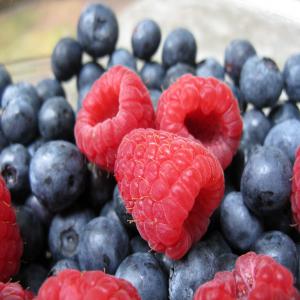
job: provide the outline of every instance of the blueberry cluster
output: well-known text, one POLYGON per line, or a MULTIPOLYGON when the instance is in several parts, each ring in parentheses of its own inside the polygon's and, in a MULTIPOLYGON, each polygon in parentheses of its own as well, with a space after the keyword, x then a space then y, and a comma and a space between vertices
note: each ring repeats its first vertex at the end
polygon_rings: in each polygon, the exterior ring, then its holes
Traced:
POLYGON ((151 60, 161 42, 160 26, 150 18, 139 22, 132 33, 132 52, 116 47, 119 31, 116 16, 110 8, 100 4, 90 4, 80 15, 77 30, 77 39, 63 38, 56 44, 51 57, 51 64, 54 77, 41 80, 36 86, 23 82, 14 83, 5 66, 0 66, 0 100, 1 105, 0 136, 0 171, 11 193, 24 243, 23 264, 15 279, 36 293, 46 277, 68 268, 83 270, 102 270, 128 280, 136 287, 143 300, 190 300, 198 286, 213 278, 216 272, 233 269, 237 257, 250 250, 269 255, 290 270, 299 284, 300 280, 300 235, 294 230, 289 200, 291 192, 292 169, 295 158, 295 152, 300 144, 300 114, 297 104, 300 100, 300 54, 289 56, 282 72, 272 59, 258 55, 250 41, 236 39, 226 46, 224 65, 212 57, 196 62, 197 46, 194 36, 188 29, 178 28, 169 33, 163 42, 161 63, 151 60), (204 77, 215 77, 227 83, 238 101, 244 124, 243 134, 240 147, 231 164, 225 172, 226 190, 222 204, 214 214, 207 233, 203 240, 196 244, 182 260, 173 261, 163 254, 151 252, 149 246, 138 234, 134 221, 126 210, 113 176, 89 163, 76 147, 73 133, 76 114, 67 100, 62 83, 76 76, 78 96, 77 110, 81 107, 85 97, 93 84, 106 70, 117 64, 125 65, 138 73, 149 90, 155 108, 161 93, 182 75, 188 73, 204 77), (106 68, 98 60, 105 56, 109 57, 106 68), (83 53, 90 55, 90 61, 83 62, 83 53), (285 90, 284 101, 278 101, 285 90))

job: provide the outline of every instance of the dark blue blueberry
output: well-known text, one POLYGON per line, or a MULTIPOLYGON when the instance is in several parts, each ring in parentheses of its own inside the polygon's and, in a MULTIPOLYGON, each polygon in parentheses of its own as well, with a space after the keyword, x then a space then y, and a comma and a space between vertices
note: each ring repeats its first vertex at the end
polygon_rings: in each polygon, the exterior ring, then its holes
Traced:
POLYGON ((66 258, 74 259, 78 251, 80 237, 86 224, 95 216, 92 211, 88 209, 83 209, 75 208, 61 213, 54 216, 51 223, 49 230, 48 243, 50 250, 54 260, 58 260, 66 258))
POLYGON ((109 8, 101 4, 89 4, 83 11, 80 16, 79 21, 77 27, 77 37, 79 42, 82 46, 83 50, 95 58, 104 56, 112 53, 115 48, 119 33, 117 20, 115 15, 113 11, 109 8))
POLYGON ((116 49, 111 55, 108 62, 108 68, 110 68, 116 65, 121 65, 129 68, 135 71, 137 70, 136 60, 134 57, 128 50, 120 48, 121 49, 116 49))
POLYGON ((256 54, 256 51, 252 44, 249 41, 240 39, 236 39, 231 41, 225 50, 225 57, 224 61, 225 69, 228 75, 232 78, 236 85, 238 85, 239 84, 240 74, 243 66, 247 60, 247 59, 256 54))
POLYGON ((229 82, 226 82, 226 84, 230 87, 233 94, 237 100, 239 105, 240 111, 242 113, 244 113, 246 111, 247 107, 247 103, 244 98, 239 88, 235 85, 229 82))
POLYGON ((130 241, 130 245, 132 252, 132 253, 141 252, 146 252, 146 253, 150 251, 150 249, 146 241, 144 240, 139 236, 134 236, 130 241))
POLYGON ((284 66, 283 74, 285 90, 291 101, 298 102, 300 101, 300 85, 299 81, 300 73, 300 54, 294 54, 288 58, 284 66))
POLYGON ((263 226, 260 220, 256 216, 251 213, 244 203, 243 200, 242 194, 238 192, 231 192, 226 196, 222 202, 220 212, 220 222, 222 231, 225 237, 232 247, 240 251, 245 251, 249 250, 251 246, 263 232, 263 226))
POLYGON ((142 300, 167 300, 168 298, 167 277, 161 269, 159 264, 152 254, 148 253, 134 253, 126 258, 120 265, 117 270, 115 276, 124 279, 130 282, 137 290, 142 300))
POLYGON ((271 121, 274 125, 290 119, 295 119, 300 120, 300 112, 296 104, 290 101, 284 101, 286 102, 280 104, 273 107, 268 116, 271 121))
POLYGON ((59 40, 54 49, 52 53, 51 60, 51 64, 52 70, 56 78, 60 81, 66 81, 70 79, 77 74, 81 67, 82 51, 81 45, 75 40, 71 38, 67 37, 68 38, 63 38, 59 40))
POLYGON ((35 139, 32 143, 27 146, 28 151, 31 157, 33 157, 36 152, 46 141, 42 138, 37 138, 39 139, 35 139))
POLYGON ((5 136, 3 132, 1 122, 0 123, 0 153, 7 145, 8 147, 9 142, 7 138, 5 136))
POLYGON ((298 256, 296 246, 292 239, 287 235, 279 231, 270 231, 263 234, 256 242, 253 246, 253 251, 259 254, 264 254, 270 256, 278 262, 287 268, 293 273, 296 278, 298 270, 298 256))
POLYGON ((189 65, 182 63, 177 63, 168 69, 165 75, 163 82, 163 88, 166 89, 172 84, 180 77, 185 74, 195 74, 195 69, 189 65))
POLYGON ((259 108, 268 107, 272 107, 278 100, 283 88, 283 77, 275 62, 269 58, 254 56, 247 60, 242 70, 240 78, 240 89, 243 96, 247 102, 252 103, 255 107, 259 108))
POLYGON ((1 174, 5 181, 8 188, 12 194, 14 200, 19 200, 20 201, 29 189, 29 176, 28 178, 30 160, 30 156, 27 150, 23 145, 19 144, 13 144, 3 149, 0 155, 0 166, 1 174), (19 196, 22 196, 20 200, 19 196))
POLYGON ((156 259, 157 259, 163 271, 168 275, 170 274, 170 271, 174 263, 176 261, 170 258, 166 255, 162 253, 159 253, 155 252, 154 254, 156 259))
POLYGON ((206 245, 207 245, 216 257, 222 254, 226 253, 230 253, 232 252, 229 246, 222 235, 219 231, 215 230, 209 234, 208 235, 205 240, 206 245))
POLYGON ((66 96, 63 88, 59 81, 53 78, 47 78, 38 82, 38 83, 36 86, 36 88, 38 95, 43 102, 50 98, 59 96, 64 97, 66 96))
POLYGON ((110 274, 114 274, 122 260, 127 256, 129 249, 129 241, 128 236, 120 221, 114 218, 104 217, 99 217, 90 221, 83 229, 83 231, 80 237, 77 256, 81 270, 104 270, 110 274))
POLYGON ((17 222, 19 226, 22 240, 24 246, 22 259, 27 262, 30 261, 35 261, 40 258, 43 254, 45 250, 46 246, 46 237, 43 224, 30 207, 26 206, 19 206, 16 210, 16 216, 17 222))
POLYGON ((163 66, 161 64, 154 62, 146 62, 142 68, 140 72, 140 75, 143 81, 148 88, 149 89, 154 89, 161 90, 162 85, 165 74, 165 70, 163 66))
POLYGON ((296 150, 300 144, 300 121, 295 119, 290 119, 276 125, 271 129, 265 139, 264 145, 277 147, 287 154, 291 162, 293 163, 295 159, 296 150))
POLYGON ((203 60, 198 63, 196 67, 196 75, 202 77, 214 77, 221 80, 224 80, 225 76, 225 71, 223 67, 215 58, 210 57, 208 58, 203 60))
POLYGON ((5 66, 0 64, 0 102, 3 94, 3 93, 7 86, 10 86, 8 85, 12 84, 12 80, 10 75, 5 66))
POLYGON ((100 212, 99 216, 105 217, 114 215, 116 218, 116 219, 120 221, 120 220, 115 211, 113 206, 113 202, 112 200, 107 202, 106 202, 104 206, 102 208, 100 212))
POLYGON ((226 271, 231 271, 235 268, 235 264, 238 257, 236 254, 230 253, 225 253, 217 257, 217 272, 226 271))
POLYGON ((55 140, 59 139, 64 140, 72 140, 74 136, 73 132, 74 130, 75 119, 75 115, 73 110, 70 104, 62 97, 54 97, 50 98, 44 102, 39 112, 38 119, 38 123, 39 131, 42 137, 46 140, 55 140))
POLYGON ((250 210, 259 215, 265 215, 273 213, 284 207, 288 200, 290 195, 291 189, 292 167, 287 155, 279 149, 271 146, 265 146, 263 147, 258 147, 255 152, 252 153, 245 167, 241 180, 241 191, 243 196, 243 200, 250 210))
POLYGON ((85 64, 84 64, 81 69, 77 77, 77 86, 78 90, 80 90, 87 86, 91 87, 94 82, 101 77, 101 76, 105 71, 103 67, 97 63, 95 62, 89 62, 85 64))
POLYGON ((135 56, 141 59, 147 60, 151 58, 158 48, 160 43, 161 37, 161 32, 158 24, 154 20, 146 19, 139 22, 134 29, 131 40, 132 47, 134 56, 135 56))
POLYGON ((79 266, 77 262, 75 260, 71 259, 63 259, 58 261, 57 261, 53 267, 51 268, 50 273, 49 275, 54 276, 58 274, 60 272, 67 269, 79 270, 79 266))
POLYGON ((185 63, 191 65, 195 65, 195 61, 196 57, 197 47, 195 39, 192 33, 188 30, 184 28, 177 28, 168 34, 165 41, 164 41, 162 53, 162 62, 167 68, 178 63, 185 63))
POLYGON ((162 92, 159 90, 151 89, 149 90, 151 101, 155 111, 157 110, 158 102, 162 92))
POLYGON ((36 137, 37 133, 37 114, 30 102, 28 96, 18 96, 10 101, 4 108, 2 113, 1 120, 2 130, 7 139, 11 142, 14 143, 28 144, 30 142, 36 137))
POLYGON ((188 300, 192 300, 195 292, 198 287, 202 284, 212 279, 217 270, 216 257, 208 245, 204 242, 199 242, 192 248, 184 258, 175 262, 171 268, 170 272, 169 283, 169 300, 180 300, 184 299, 188 300))
POLYGON ((85 159, 76 147, 71 143, 64 141, 53 141, 45 144, 38 149, 31 161, 29 174, 31 187, 32 191, 47 208, 54 212, 60 211, 69 206, 77 200, 82 193, 85 187, 86 167, 85 159))
POLYGON ((86 96, 90 90, 91 88, 90 86, 86 86, 82 88, 81 88, 78 93, 77 106, 77 112, 79 111, 83 104, 83 102, 86 96))

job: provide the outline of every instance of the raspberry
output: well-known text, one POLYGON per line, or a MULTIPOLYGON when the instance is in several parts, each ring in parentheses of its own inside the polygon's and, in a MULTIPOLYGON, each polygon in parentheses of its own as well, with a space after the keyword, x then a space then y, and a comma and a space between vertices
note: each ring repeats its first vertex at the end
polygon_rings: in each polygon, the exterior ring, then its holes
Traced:
POLYGON ((57 276, 49 277, 43 284, 40 289, 36 300, 66 300, 70 299, 75 300, 88 300, 101 299, 110 300, 108 299, 117 300, 139 300, 141 299, 136 289, 128 282, 126 280, 117 278, 100 271, 92 271, 82 272, 70 269, 59 272, 57 276))
POLYGON ((219 205, 224 192, 224 177, 222 168, 218 161, 201 143, 166 132, 149 129, 136 129, 127 135, 120 145, 115 166, 115 174, 120 192, 128 212, 132 213, 133 218, 142 237, 148 241, 150 247, 156 251, 161 252, 174 259, 180 259, 189 249, 192 245, 202 237, 207 228, 211 214, 219 205))
POLYGON ((202 78, 188 74, 183 76, 172 85, 168 89, 164 91, 159 100, 156 119, 156 128, 178 134, 184 137, 192 137, 202 142, 219 160, 224 169, 228 166, 237 150, 242 133, 242 121, 239 110, 238 103, 228 86, 215 78, 202 78))
POLYGON ((216 299, 225 300, 274 300, 300 300, 300 295, 293 285, 293 275, 284 267, 278 263, 271 257, 264 255, 258 255, 253 252, 248 252, 248 253, 239 257, 236 262, 235 269, 231 272, 218 272, 212 281, 210 281, 199 287, 194 296, 194 300, 216 299))
POLYGON ((20 284, 16 283, 4 283, 0 282, 0 299, 3 300, 32 300, 34 297, 33 293, 29 291, 23 289, 20 284))
POLYGON ((15 212, 11 205, 11 200, 9 192, 2 177, 0 177, 0 246, 0 281, 6 281, 19 270, 20 260, 23 250, 23 244, 20 236, 20 232, 16 222, 16 217, 15 212))
POLYGON ((293 214, 293 218, 296 223, 298 231, 300 231, 300 147, 296 153, 296 155, 295 162, 293 168, 292 186, 291 203, 292 210, 293 214))
POLYGON ((75 136, 77 145, 90 161, 95 163, 102 168, 109 171, 113 171, 118 146, 125 135, 135 128, 143 128, 154 127, 154 112, 148 91, 136 73, 122 66, 117 66, 112 68, 97 80, 83 102, 83 106, 77 116, 75 127, 75 136))

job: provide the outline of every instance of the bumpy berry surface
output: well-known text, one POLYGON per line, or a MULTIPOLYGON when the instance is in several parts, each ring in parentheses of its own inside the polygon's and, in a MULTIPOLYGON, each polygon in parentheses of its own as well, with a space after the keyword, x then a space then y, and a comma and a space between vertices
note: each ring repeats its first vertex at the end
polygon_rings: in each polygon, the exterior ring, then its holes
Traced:
POLYGON ((77 116, 75 131, 76 143, 80 150, 86 155, 88 159, 106 170, 113 171, 117 149, 123 137, 132 130, 136 128, 146 128, 154 126, 154 112, 148 91, 136 73, 122 66, 117 66, 112 68, 97 81, 95 83, 85 99, 82 107, 77 116))
POLYGON ((237 102, 228 86, 214 78, 203 78, 190 75, 184 75, 173 84, 169 89, 165 90, 159 100, 156 119, 156 128, 178 134, 185 137, 192 137, 198 140, 214 154, 219 160, 223 168, 226 168, 230 163, 238 147, 242 132, 242 122, 237 102))
POLYGON ((130 283, 125 280, 117 278, 100 271, 94 271, 82 272, 70 269, 62 271, 56 276, 49 277, 44 283, 40 289, 36 300, 66 300, 70 299, 83 300, 105 299, 106 300, 139 300, 141 299, 137 291, 130 283))
POLYGON ((4 180, 0 176, 0 281, 6 281, 19 270, 20 258, 22 254, 23 250, 23 244, 20 235, 19 227, 17 225, 15 212, 11 205, 11 201, 9 192, 5 185, 4 180))
POLYGON ((31 292, 23 289, 20 284, 16 283, 4 283, 0 282, 0 299, 3 300, 30 300, 34 299, 34 294, 31 292))
POLYGON ((222 168, 218 161, 201 143, 166 132, 149 129, 137 129, 128 134, 123 140, 119 148, 115 168, 115 174, 120 192, 125 202, 125 206, 132 215, 138 230, 143 238, 148 241, 150 247, 156 251, 164 253, 174 259, 179 259, 188 251, 192 244, 200 239, 206 231, 211 214, 218 207, 224 192, 224 178, 222 168))
POLYGON ((294 221, 296 222, 298 231, 300 231, 300 149, 297 150, 295 162, 293 168, 292 186, 291 203, 292 210, 294 221))

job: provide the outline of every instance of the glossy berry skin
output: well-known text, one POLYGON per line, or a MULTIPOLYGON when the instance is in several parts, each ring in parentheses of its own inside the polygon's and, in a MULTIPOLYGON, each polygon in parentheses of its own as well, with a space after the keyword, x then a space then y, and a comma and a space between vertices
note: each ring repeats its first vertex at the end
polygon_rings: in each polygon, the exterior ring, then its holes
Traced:
POLYGON ((48 300, 89 299, 126 300, 141 300, 141 299, 137 291, 129 282, 104 273, 105 272, 97 271, 81 272, 77 270, 64 270, 56 276, 49 277, 44 283, 39 291, 36 300, 48 300))
POLYGON ((225 50, 225 54, 224 63, 226 72, 233 80, 237 85, 239 84, 239 80, 241 71, 243 66, 247 60, 249 58, 255 55, 256 51, 252 44, 249 41, 240 39, 236 39, 231 41, 228 45, 225 50))
POLYGON ((161 95, 162 94, 160 90, 150 89, 149 91, 151 99, 152 104, 155 111, 157 110, 158 102, 161 95))
POLYGON ((165 75, 165 71, 164 67, 160 64, 155 62, 146 62, 143 66, 140 72, 140 75, 142 79, 146 86, 150 89, 155 89, 160 90, 162 86, 164 77, 165 75))
POLYGON ((234 269, 236 261, 238 257, 236 254, 230 253, 225 253, 218 256, 217 261, 217 272, 226 271, 231 271, 234 269))
POLYGON ((156 119, 156 128, 162 130, 168 131, 182 136, 195 139, 200 142, 217 157, 224 169, 228 166, 237 150, 242 133, 242 121, 237 102, 228 86, 214 78, 202 78, 194 76, 188 74, 183 76, 179 79, 168 89, 164 91, 160 98, 157 110, 156 119))
POLYGON ((281 104, 275 106, 270 112, 268 116, 268 117, 274 125, 275 125, 290 119, 296 119, 300 121, 300 112, 296 104, 291 101, 286 101, 281 104))
POLYGON ((231 90, 238 102, 241 114, 242 114, 246 111, 247 107, 247 103, 244 98, 240 91, 239 87, 230 82, 226 82, 226 83, 230 88, 231 90))
POLYGON ((116 272, 116 277, 124 279, 131 283, 137 290, 139 294, 143 300, 168 300, 167 285, 167 280, 166 276, 161 269, 157 261, 151 253, 135 253, 125 258, 118 268, 116 272))
POLYGON ((214 58, 210 57, 208 58, 203 60, 198 63, 196 67, 196 75, 200 77, 214 77, 221 80, 224 80, 225 74, 225 72, 223 66, 214 58))
POLYGON ((38 95, 43 102, 44 102, 48 99, 54 97, 66 97, 65 92, 62 86, 58 80, 54 78, 47 78, 38 82, 36 86, 36 90, 38 95))
MULTIPOLYGON (((10 277, 18 272, 20 263, 20 259, 23 251, 23 243, 21 239, 20 232, 19 228, 16 222, 16 217, 15 212, 11 205, 11 201, 9 192, 5 185, 4 180, 0 176, 0 207, 1 211, 0 224, 0 241, 1 245, 0 272, 0 281, 6 282, 10 277)), ((1 283, 0 285, 0 296, 1 294, 1 283)))
POLYGON ((49 275, 53 276, 54 275, 58 275, 58 273, 64 270, 71 269, 79 270, 79 266, 77 262, 75 260, 69 259, 63 259, 58 261, 57 261, 53 267, 51 268, 50 273, 49 275))
POLYGON ((89 160, 105 170, 113 172, 117 150, 121 141, 126 134, 135 128, 143 128, 154 127, 154 112, 148 91, 138 76, 133 71, 121 66, 115 66, 103 75, 95 83, 83 102, 83 106, 77 116, 75 127, 75 133, 76 143, 81 152, 85 154, 89 160))
POLYGON ((134 237, 130 240, 130 246, 132 253, 141 252, 149 253, 150 249, 146 241, 145 241, 138 235, 134 237))
POLYGON ((9 142, 8 140, 5 136, 3 132, 1 122, 0 123, 0 151, 2 151, 7 145, 8 147, 9 142))
POLYGON ((112 53, 115 47, 118 37, 118 25, 116 17, 113 11, 108 7, 101 4, 90 4, 83 10, 80 16, 77 27, 77 38, 83 49, 86 52, 95 58, 101 57, 112 53))
POLYGON ((36 152, 46 141, 42 138, 41 137, 36 139, 33 142, 27 146, 27 149, 29 153, 31 158, 33 157, 36 152))
POLYGON ((22 286, 18 283, 14 283, 10 282, 8 283, 4 283, 0 282, 0 299, 3 300, 14 300, 12 299, 21 300, 33 300, 34 298, 34 294, 31 292, 27 290, 22 288, 22 286))
POLYGON ((83 191, 85 186, 86 174, 86 166, 84 158, 73 144, 65 141, 51 141, 40 147, 35 154, 30 163, 29 173, 31 190, 48 209, 53 212, 57 212, 66 208, 76 201, 83 191))
POLYGON ((162 62, 167 68, 180 62, 185 63, 190 65, 194 65, 196 56, 197 47, 195 39, 192 33, 188 30, 184 28, 177 28, 168 34, 165 40, 163 45, 162 56, 162 62))
POLYGON ((133 69, 131 70, 136 71, 137 68, 136 61, 134 57, 128 50, 121 48, 120 49, 116 49, 111 55, 108 62, 108 68, 112 68, 114 66, 121 65, 128 68, 133 69))
POLYGON ((133 51, 134 56, 141 59, 149 60, 156 51, 159 45, 161 38, 161 32, 158 24, 154 21, 149 19, 141 20, 135 27, 131 39, 131 43, 133 51))
POLYGON ((208 226, 210 216, 219 204, 224 191, 224 178, 221 166, 215 157, 199 143, 167 132, 148 129, 137 129, 127 135, 120 145, 115 166, 115 174, 120 192, 127 210, 132 216, 143 239, 147 240, 149 245, 153 250, 164 253, 174 259, 180 259, 188 251, 190 247, 202 237, 208 226))
POLYGON ((294 164, 293 169, 292 186, 292 190, 291 199, 290 197, 292 212, 293 214, 293 218, 296 223, 296 227, 299 232, 300 230, 300 178, 300 151, 298 148, 296 155, 295 163, 294 164))
POLYGON ((54 49, 52 53, 51 60, 51 64, 52 70, 56 78, 60 81, 66 81, 72 78, 80 69, 81 65, 82 53, 82 49, 80 44, 75 40, 69 37, 63 38, 59 40, 54 49))
POLYGON ((247 60, 242 70, 240 78, 240 89, 242 94, 247 102, 252 103, 256 108, 270 107, 274 106, 278 100, 283 88, 283 79, 282 75, 275 62, 269 58, 261 57, 257 56, 253 56, 247 60))
POLYGON ((13 83, 10 75, 8 71, 7 70, 4 65, 0 65, 0 103, 4 91, 6 87, 13 83))

